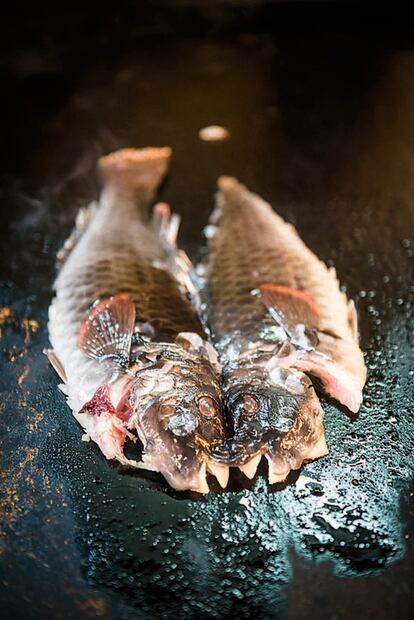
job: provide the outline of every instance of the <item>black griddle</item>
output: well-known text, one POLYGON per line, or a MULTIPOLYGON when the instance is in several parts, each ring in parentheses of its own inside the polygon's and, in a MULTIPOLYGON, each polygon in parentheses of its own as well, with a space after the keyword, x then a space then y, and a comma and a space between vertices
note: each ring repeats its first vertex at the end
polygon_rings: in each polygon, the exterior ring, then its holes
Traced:
POLYGON ((57 619, 226 618, 352 620, 414 617, 413 488, 414 458, 413 378, 414 278, 414 38, 409 24, 398 10, 384 12, 350 4, 279 3, 242 2, 161 2, 125 3, 125 14, 115 14, 109 2, 78 15, 69 9, 54 17, 42 6, 35 16, 4 17, 1 28, 1 164, 0 423, 2 442, 0 525, 0 616, 6 620, 57 619), (201 233, 212 207, 217 176, 232 173, 274 205, 324 261, 335 266, 346 291, 356 302, 369 377, 360 416, 351 416, 323 398, 330 456, 291 474, 286 483, 268 488, 264 463, 253 482, 234 472, 224 493, 212 481, 209 497, 173 492, 157 474, 135 473, 106 461, 94 445, 81 442, 81 431, 57 388, 58 380, 41 352, 47 344, 47 317, 56 253, 71 230, 77 210, 99 195, 95 164, 99 156, 117 148, 170 144, 174 151, 171 172, 160 194, 184 217, 179 242, 195 261, 203 256, 201 233), (231 140, 213 144, 200 142, 198 129, 220 123, 231 131, 231 140))

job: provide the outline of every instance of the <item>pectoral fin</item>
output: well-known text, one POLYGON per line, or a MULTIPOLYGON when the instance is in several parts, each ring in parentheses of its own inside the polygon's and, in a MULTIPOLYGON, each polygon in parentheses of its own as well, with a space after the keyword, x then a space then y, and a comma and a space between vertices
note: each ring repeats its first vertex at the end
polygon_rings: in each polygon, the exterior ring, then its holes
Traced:
POLYGON ((262 300, 271 315, 286 331, 290 335, 292 335, 296 327, 301 324, 310 330, 318 328, 320 312, 315 302, 307 295, 303 292, 298 290, 283 286, 268 284, 264 284, 259 287, 262 300))
POLYGON ((167 254, 169 254, 176 251, 176 242, 181 219, 179 215, 171 212, 170 206, 166 203, 159 202, 154 206, 152 218, 152 225, 156 233, 158 234, 162 244, 167 254))
POLYGON ((102 301, 93 307, 81 326, 77 345, 90 357, 98 360, 113 358, 120 360, 128 360, 130 351, 135 322, 135 306, 131 297, 126 294, 120 294, 102 301))
POLYGON ((316 352, 307 352, 303 355, 296 358, 292 364, 296 368, 320 380, 326 393, 341 404, 348 408, 352 412, 357 413, 360 407, 362 400, 362 389, 365 382, 366 375, 365 371, 352 373, 333 360, 323 358, 316 352))

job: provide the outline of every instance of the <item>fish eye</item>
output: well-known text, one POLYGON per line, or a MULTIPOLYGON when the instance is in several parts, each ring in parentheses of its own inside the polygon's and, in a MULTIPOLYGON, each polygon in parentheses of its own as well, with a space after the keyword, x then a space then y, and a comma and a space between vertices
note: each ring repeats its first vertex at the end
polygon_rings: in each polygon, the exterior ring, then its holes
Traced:
POLYGON ((244 413, 249 414, 256 413, 259 407, 259 403, 256 397, 250 394, 246 393, 238 397, 235 404, 238 409, 242 409, 244 413))
POLYGON ((203 415, 207 417, 213 417, 218 411, 218 407, 214 399, 210 396, 204 395, 199 397, 197 401, 197 405, 199 412, 203 415))

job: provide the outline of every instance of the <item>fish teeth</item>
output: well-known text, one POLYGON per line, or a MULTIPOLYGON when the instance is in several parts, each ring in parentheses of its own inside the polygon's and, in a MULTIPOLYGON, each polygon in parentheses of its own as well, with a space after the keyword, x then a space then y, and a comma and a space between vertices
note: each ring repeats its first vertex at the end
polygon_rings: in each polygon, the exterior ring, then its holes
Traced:
POLYGON ((268 476, 269 484, 273 484, 284 481, 288 475, 290 471, 290 467, 282 457, 278 455, 273 455, 268 453, 265 455, 268 462, 269 469, 268 472, 268 476))
POLYGON ((271 485, 282 482, 286 479, 289 473, 289 470, 286 471, 280 474, 271 471, 269 467, 268 480, 270 485, 271 485))
POLYGON ((207 483, 206 474, 206 463, 203 463, 200 469, 197 481, 197 484, 191 488, 191 490, 199 493, 204 494, 209 493, 209 487, 207 483))
POLYGON ((218 482, 223 489, 227 486, 229 478, 229 467, 225 465, 221 465, 209 460, 207 463, 207 471, 216 477, 218 482))
POLYGON ((246 477, 250 479, 253 479, 255 475, 260 462, 262 457, 262 453, 259 453, 243 465, 240 465, 239 468, 246 477))

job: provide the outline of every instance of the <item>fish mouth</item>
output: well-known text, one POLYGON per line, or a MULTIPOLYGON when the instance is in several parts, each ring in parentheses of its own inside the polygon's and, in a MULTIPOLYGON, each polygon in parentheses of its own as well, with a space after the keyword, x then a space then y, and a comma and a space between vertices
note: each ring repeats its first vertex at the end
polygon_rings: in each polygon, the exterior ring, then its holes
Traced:
POLYGON ((223 451, 227 452, 225 444, 223 441, 212 445, 206 442, 203 446, 202 444, 199 454, 202 459, 205 472, 204 478, 200 488, 205 488, 206 484, 208 487, 206 474, 209 474, 216 478, 217 481, 222 489, 226 489, 229 479, 229 464, 226 459, 220 459, 216 458, 216 453, 219 454, 223 451))
POLYGON ((207 458, 202 461, 198 469, 194 469, 185 476, 181 476, 176 473, 172 473, 166 469, 162 469, 152 464, 150 459, 143 460, 145 462, 136 463, 135 466, 142 469, 159 472, 164 476, 171 487, 178 491, 189 491, 207 495, 211 491, 207 479, 207 474, 213 475, 217 480, 221 488, 225 489, 228 483, 229 477, 229 466, 220 463, 216 463, 214 460, 207 458))
POLYGON ((229 466, 226 464, 220 463, 210 458, 207 460, 206 467, 207 471, 214 476, 215 476, 221 488, 226 489, 229 479, 229 466))
POLYGON ((255 454, 260 453, 264 453, 267 441, 265 435, 260 436, 248 434, 242 429, 240 433, 236 433, 233 437, 229 438, 226 443, 220 445, 215 447, 212 453, 215 462, 232 467, 240 467, 252 459, 255 454))
POLYGON ((225 489, 227 486, 229 478, 229 466, 221 463, 218 463, 210 458, 206 458, 202 463, 200 468, 197 473, 192 479, 191 484, 188 485, 189 490, 202 494, 207 494, 210 490, 207 478, 207 472, 216 478, 221 488, 225 489))
POLYGON ((217 447, 213 453, 214 459, 223 466, 238 468, 249 480, 254 478, 263 456, 265 457, 268 463, 268 481, 270 485, 283 482, 292 470, 299 470, 304 463, 327 455, 329 451, 327 446, 322 420, 312 431, 307 433, 306 437, 295 436, 295 433, 277 434, 273 431, 266 432, 260 437, 251 437, 247 438, 245 433, 236 434, 223 445, 217 447))

